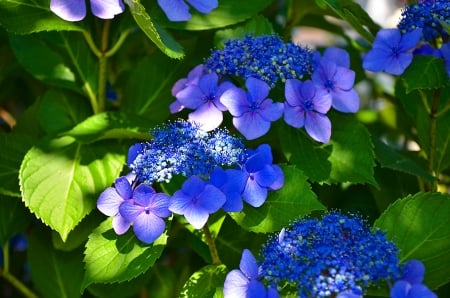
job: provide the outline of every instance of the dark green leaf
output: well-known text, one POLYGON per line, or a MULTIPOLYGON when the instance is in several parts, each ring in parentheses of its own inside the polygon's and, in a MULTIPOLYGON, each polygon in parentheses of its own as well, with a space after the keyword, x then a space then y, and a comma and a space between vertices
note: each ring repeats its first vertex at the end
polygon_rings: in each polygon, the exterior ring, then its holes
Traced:
POLYGON ((412 62, 405 71, 402 76, 404 82, 406 87, 406 94, 416 89, 435 89, 443 87, 449 82, 449 78, 446 71, 443 59, 438 58, 433 56, 421 55, 415 55, 412 62))
POLYGON ((424 283, 430 287, 435 288, 448 282, 450 277, 447 273, 450 265, 450 220, 450 195, 441 193, 420 193, 408 196, 393 203, 380 217, 373 226, 387 232, 388 238, 393 240, 400 249, 400 258, 403 263, 414 258, 425 263, 426 269, 425 279, 424 283))
POLYGON ((13 236, 20 232, 22 232, 27 225, 31 222, 32 218, 29 212, 19 198, 12 197, 0 196, 0 247, 13 236))
POLYGON ((191 276, 184 286, 180 294, 179 298, 206 298, 213 297, 217 287, 222 287, 224 283, 225 277, 227 273, 227 269, 225 265, 208 265, 197 271, 191 276))
POLYGON ((230 213, 231 217, 241 226, 250 231, 264 233, 278 231, 289 224, 292 220, 316 210, 325 210, 326 208, 318 201, 316 196, 312 191, 305 175, 294 166, 283 166, 282 169, 285 176, 285 182, 283 186, 280 190, 270 192, 267 200, 261 207, 255 208, 245 204, 243 211, 235 213, 230 213))
POLYGON ((80 285, 83 279, 82 251, 81 248, 77 250, 69 252, 56 251, 52 246, 52 242, 48 230, 43 230, 40 226, 37 230, 33 230, 29 241, 28 258, 32 280, 34 285, 38 288, 42 297, 54 298, 69 297, 79 297, 80 289, 80 285))
POLYGON ((50 0, 42 0, 38 1, 34 0, 2 0, 0 3, 0 23, 7 31, 19 34, 26 34, 43 31, 49 31, 53 30, 60 31, 82 31, 83 29, 79 23, 69 22, 62 20, 50 11, 50 0))
POLYGON ((124 161, 123 149, 120 145, 108 142, 98 142, 94 144, 84 145, 77 143, 70 137, 58 138, 32 148, 26 154, 21 166, 19 176, 23 199, 27 207, 46 224, 59 233, 62 239, 66 240, 69 233, 95 206, 98 195, 116 179, 123 167, 124 161))
POLYGON ((86 272, 82 286, 82 290, 94 283, 111 283, 128 281, 146 272, 155 262, 161 255, 165 247, 168 235, 164 234, 151 245, 140 242, 135 236, 131 229, 125 235, 116 235, 112 227, 112 218, 108 218, 96 229, 91 234, 86 245, 85 256, 84 260, 86 272))

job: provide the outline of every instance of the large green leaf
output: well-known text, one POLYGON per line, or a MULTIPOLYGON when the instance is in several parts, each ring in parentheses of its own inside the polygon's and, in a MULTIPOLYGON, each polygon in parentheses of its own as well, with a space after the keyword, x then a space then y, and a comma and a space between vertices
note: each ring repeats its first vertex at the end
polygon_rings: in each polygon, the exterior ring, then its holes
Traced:
POLYGON ((19 198, 0 196, 0 246, 3 246, 4 243, 13 236, 20 232, 22 232, 27 225, 31 222, 32 218, 29 212, 19 198))
POLYGON ((50 236, 49 231, 39 226, 35 228, 31 234, 29 241, 28 254, 28 259, 33 283, 39 291, 42 296, 48 298, 75 297, 79 297, 80 287, 83 277, 82 248, 69 252, 63 252, 54 249, 50 236))
POLYGON ((243 211, 235 213, 230 213, 231 217, 241 226, 250 231, 265 233, 278 231, 289 224, 292 220, 316 210, 324 210, 326 209, 317 199, 315 194, 313 193, 305 175, 294 166, 283 166, 282 169, 285 176, 285 182, 282 188, 276 191, 270 192, 268 198, 262 206, 257 208, 252 207, 246 204, 243 211))
POLYGON ((406 94, 416 89, 435 89, 443 87, 449 83, 449 78, 446 71, 445 66, 443 59, 438 58, 433 56, 421 55, 416 55, 411 63, 405 71, 402 77, 406 87, 406 94))
POLYGON ((129 7, 134 19, 143 32, 145 33, 147 37, 151 39, 156 46, 164 53, 169 57, 178 59, 183 58, 184 54, 183 50, 180 44, 165 30, 153 20, 146 11, 145 7, 140 3, 140 0, 123 0, 129 7))
POLYGON ((83 30, 79 23, 69 22, 62 20, 50 11, 50 0, 0 0, 0 23, 7 31, 19 34, 26 34, 43 31, 49 31, 54 30, 61 31, 65 30, 76 31, 81 31, 83 30))
POLYGON ((227 267, 224 265, 208 265, 193 273, 189 279, 185 284, 179 296, 181 298, 206 298, 213 297, 217 287, 222 287, 224 283, 225 277, 227 273, 227 267))
POLYGON ((441 193, 420 193, 408 196, 393 203, 380 217, 375 223, 373 227, 386 231, 388 238, 393 240, 400 249, 400 258, 402 262, 413 259, 421 260, 426 266, 425 283, 432 288, 436 288, 448 282, 450 277, 447 273, 450 265, 450 195, 441 193))
POLYGON ((63 241, 67 238, 69 232, 95 207, 97 196, 117 178, 124 164, 124 149, 116 143, 106 142, 100 142, 93 144, 83 145, 76 142, 70 137, 57 138, 43 144, 34 146, 27 152, 21 166, 19 176, 23 200, 29 209, 46 224, 59 233, 63 241))
POLYGON ((86 272, 82 287, 84 289, 91 284, 96 283, 111 283, 128 281, 146 272, 155 262, 161 255, 165 247, 167 239, 167 235, 163 234, 151 245, 143 243, 137 239, 131 229, 125 235, 116 235, 112 227, 112 218, 108 218, 96 229, 92 233, 89 237, 86 247, 84 260, 86 272))

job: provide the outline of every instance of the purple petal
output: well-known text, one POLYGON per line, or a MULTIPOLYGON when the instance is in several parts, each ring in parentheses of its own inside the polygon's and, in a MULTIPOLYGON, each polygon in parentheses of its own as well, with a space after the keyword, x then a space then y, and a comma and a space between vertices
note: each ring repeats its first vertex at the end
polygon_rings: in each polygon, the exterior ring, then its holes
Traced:
POLYGON ((408 294, 408 297, 413 298, 437 298, 438 296, 427 287, 425 285, 421 284, 417 284, 412 286, 408 294))
POLYGON ((141 184, 136 187, 136 188, 133 193, 133 198, 135 203, 141 206, 145 207, 149 206, 151 196, 156 193, 154 189, 150 186, 146 184, 141 184))
POLYGON ((123 2, 122 4, 122 0, 90 0, 92 13, 96 16, 102 19, 113 19, 115 15, 117 15, 123 12, 125 8, 123 2))
POLYGON ((230 88, 224 92, 220 98, 220 102, 227 108, 232 116, 237 117, 241 116, 245 112, 249 111, 250 107, 250 103, 248 102, 247 97, 245 91, 237 87, 233 87, 235 88, 230 88))
POLYGON ((175 114, 173 113, 177 113, 183 110, 184 108, 184 106, 177 100, 176 100, 170 104, 169 107, 170 113, 175 114))
POLYGON ((259 114, 255 112, 248 112, 237 118, 233 118, 233 124, 240 133, 244 135, 247 140, 251 140, 255 139, 264 135, 268 132, 270 128, 271 122, 267 121, 259 114))
POLYGON ((332 48, 328 48, 324 51, 323 58, 324 59, 325 59, 333 61, 336 65, 347 68, 350 68, 350 57, 348 53, 348 52, 343 49, 339 48, 331 47, 332 48))
POLYGON ((173 212, 174 213, 182 215, 185 211, 192 203, 192 198, 188 195, 183 192, 183 191, 180 190, 175 192, 170 201, 169 206, 169 211, 173 212))
POLYGON ((286 100, 285 104, 284 113, 284 121, 289 125, 296 128, 299 128, 304 126, 305 118, 305 111, 299 106, 293 106, 289 105, 286 100))
POLYGON ((187 195, 192 197, 197 195, 201 193, 204 190, 206 183, 196 175, 190 177, 183 183, 182 187, 182 191, 187 195))
POLYGON ((325 115, 313 112, 308 112, 306 117, 305 124, 305 128, 308 134, 316 141, 324 143, 328 143, 330 139, 331 135, 331 123, 328 117, 325 116, 325 115))
POLYGON ((301 97, 301 88, 303 84, 301 81, 294 79, 287 79, 285 85, 285 98, 287 103, 291 106, 297 106, 302 102, 301 97))
POLYGON ((119 207, 124 201, 124 199, 117 193, 116 189, 112 187, 109 187, 103 191, 100 195, 98 200, 97 201, 97 208, 104 214, 108 216, 115 216, 119 211, 119 207))
POLYGON ((391 289, 390 292, 390 297, 393 298, 407 298, 407 295, 410 289, 411 289, 411 285, 407 282, 402 280, 398 281, 397 281, 391 289))
POLYGON ((272 190, 277 190, 281 188, 284 184, 284 174, 281 168, 277 165, 271 165, 275 173, 276 177, 275 181, 268 187, 272 190))
POLYGON ((424 264, 420 261, 416 260, 409 260, 405 265, 403 269, 403 274, 402 279, 412 284, 419 284, 423 282, 425 272, 425 268, 424 264))
POLYGON ((133 194, 133 191, 129 181, 127 178, 123 176, 116 179, 115 182, 114 186, 117 192, 122 198, 126 200, 131 198, 133 194))
POLYGON ((186 21, 190 19, 191 18, 191 14, 189 12, 189 6, 182 0, 157 0, 158 4, 164 12, 169 20, 172 21, 186 21))
POLYGON ((256 260, 252 253, 247 249, 244 249, 242 255, 240 262, 240 266, 239 264, 240 269, 248 279, 258 279, 258 265, 256 260))
POLYGON ((268 192, 267 188, 262 187, 255 181, 251 179, 248 179, 247 183, 242 196, 243 196, 244 201, 245 201, 249 204, 254 207, 260 207, 265 201, 267 197, 268 192))
POLYGON ((209 216, 209 212, 200 207, 200 208, 196 206, 190 205, 185 211, 183 215, 190 224, 196 229, 200 229, 205 225, 207 221, 209 216))
POLYGON ((335 89, 338 88, 344 90, 349 90, 354 87, 353 86, 355 81, 355 72, 352 70, 347 68, 341 67, 337 67, 337 70, 335 75, 334 78, 335 79, 334 84, 335 89))
POLYGON ((50 10, 58 16, 64 20, 73 22, 82 20, 86 15, 86 9, 85 0, 50 0, 50 10))
POLYGON ((327 113, 330 109, 332 104, 332 95, 329 93, 324 89, 317 89, 316 87, 316 92, 314 96, 313 103, 313 109, 318 112, 323 114, 327 113))
POLYGON ((170 202, 171 197, 166 194, 162 193, 157 193, 153 195, 152 194, 149 208, 150 212, 161 218, 163 218, 167 217, 171 215, 169 208, 168 210, 170 202))
POLYGON ((284 106, 282 103, 275 103, 270 99, 265 99, 260 106, 259 114, 266 120, 271 122, 277 120, 282 117, 284 106))
POLYGON ((222 207, 226 200, 226 198, 223 192, 219 189, 213 185, 207 184, 205 187, 204 191, 197 197, 197 200, 196 205, 206 211, 210 213, 213 213, 217 211, 222 207))
POLYGON ((270 88, 268 84, 261 80, 251 77, 247 79, 245 84, 247 88, 249 101, 253 103, 260 103, 267 98, 268 94, 269 94, 270 88))
POLYGON ((121 204, 119 209, 120 213, 121 216, 128 221, 132 222, 141 214, 145 212, 144 207, 134 204, 130 201, 126 201, 121 204))
POLYGON ((131 222, 127 220, 119 214, 117 214, 117 215, 113 217, 112 224, 114 230, 117 235, 121 235, 127 232, 130 226, 131 226, 131 222))
POLYGON ((227 274, 224 284, 224 288, 223 290, 224 298, 226 298, 247 297, 247 293, 249 281, 245 275, 239 270, 236 269, 231 271, 227 274))
POLYGON ((205 95, 199 86, 191 84, 187 86, 176 94, 176 98, 180 104, 187 108, 192 109, 197 109, 198 107, 206 102, 206 99, 205 95))
POLYGON ((341 112, 346 113, 356 113, 359 109, 359 105, 360 101, 358 93, 353 89, 351 89, 347 91, 339 90, 340 89, 336 90, 332 93, 332 104, 333 108, 341 112))
POLYGON ((171 89, 171 95, 175 97, 177 93, 185 88, 188 84, 188 79, 186 78, 182 78, 178 80, 177 80, 171 89))
POLYGON ((142 212, 135 220, 133 223, 133 230, 136 235, 138 239, 145 243, 149 244, 154 242, 158 238, 161 236, 165 229, 165 224, 164 220, 155 215, 151 213, 147 214, 142 212))
POLYGON ((214 9, 218 7, 218 0, 187 0, 188 3, 192 5, 195 9, 202 13, 206 14, 211 12, 214 9))
POLYGON ((197 108, 197 110, 189 114, 189 121, 200 125, 201 129, 205 131, 209 131, 213 130, 218 127, 219 127, 223 120, 223 115, 221 111, 211 102, 207 102, 197 108))

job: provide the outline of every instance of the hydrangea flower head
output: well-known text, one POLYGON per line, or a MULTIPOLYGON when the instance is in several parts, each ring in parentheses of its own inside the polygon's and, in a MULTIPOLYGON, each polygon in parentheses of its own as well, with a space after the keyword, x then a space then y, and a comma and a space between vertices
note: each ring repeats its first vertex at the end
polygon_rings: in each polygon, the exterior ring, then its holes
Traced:
POLYGON ((218 7, 218 0, 158 0, 159 5, 166 15, 169 20, 174 21, 187 21, 192 17, 189 11, 190 9, 189 5, 193 6, 196 10, 204 14, 210 13, 213 10, 218 7))
POLYGON ((187 121, 181 120, 159 126, 151 130, 151 135, 154 137, 149 142, 139 143, 130 147, 128 155, 128 165, 136 175, 139 182, 150 184, 154 182, 167 182, 171 180, 174 175, 180 174, 186 177, 194 175, 204 176, 208 176, 216 166, 231 166, 242 162, 245 157, 245 153, 244 146, 240 139, 232 136, 225 129, 218 129, 208 132, 204 131, 197 125, 187 121))
POLYGON ((433 292, 426 286, 422 282, 424 278, 425 267, 421 261, 415 260, 410 260, 404 265, 402 277, 397 281, 391 289, 391 298, 415 298, 419 297, 424 298, 437 298, 437 295, 433 292))
POLYGON ((363 68, 370 71, 377 72, 383 71, 390 74, 397 75, 401 75, 412 61, 413 57, 411 50, 416 46, 420 39, 422 29, 417 29, 402 35, 400 30, 396 29, 381 29, 377 34, 371 49, 363 58, 363 68))
MULTIPOLYGON (((75 21, 79 21, 85 18, 86 14, 86 4, 85 0, 50 0, 50 10, 61 18, 65 20, 73 22, 75 21)), ((112 19, 117 15, 123 12, 125 8, 122 0, 90 0, 91 9, 93 14, 98 17, 102 19, 112 19)))
POLYGON ((233 117, 233 124, 239 132, 243 134, 246 139, 251 140, 262 136, 268 132, 272 122, 277 120, 282 116, 283 110, 283 103, 275 103, 272 99, 268 98, 270 87, 264 81, 251 77, 247 79, 245 84, 247 88, 248 92, 236 87, 229 89, 223 93, 220 99, 222 103, 229 111, 233 117))
POLYGON ((331 123, 328 117, 325 115, 331 107, 332 101, 330 93, 323 89, 318 88, 309 80, 304 82, 294 79, 286 80, 285 89, 285 97, 286 99, 284 113, 284 118, 286 123, 296 128, 299 128, 304 126, 308 134, 315 140, 324 143, 329 142, 331 135, 331 123))
POLYGON ((224 292, 224 298, 277 298, 279 295, 274 288, 267 289, 261 281, 261 277, 259 274, 259 270, 257 262, 254 256, 248 249, 244 249, 239 266, 239 270, 235 269, 228 273, 225 280, 223 294, 224 292))
POLYGON ((355 297, 362 296, 366 288, 380 281, 395 279, 399 276, 399 267, 398 250, 393 243, 388 241, 381 231, 372 232, 363 220, 359 217, 343 215, 336 212, 330 212, 323 216, 320 221, 316 219, 302 219, 295 222, 289 227, 282 230, 278 236, 270 239, 263 247, 261 254, 261 275, 265 283, 273 287, 287 285, 286 291, 297 292, 299 297, 355 297))
POLYGON ((337 48, 329 48, 324 51, 323 57, 319 58, 311 78, 314 83, 320 90, 324 90, 331 95, 332 103, 333 108, 341 112, 348 113, 354 113, 358 111, 359 107, 359 96, 353 87, 355 79, 355 72, 350 69, 350 59, 349 55, 345 50, 337 48))
POLYGON ((163 219, 171 215, 171 213, 168 209, 170 197, 163 193, 157 193, 151 186, 144 184, 140 184, 135 189, 133 193, 133 200, 127 200, 122 203, 119 208, 120 214, 128 221, 133 223, 133 230, 139 240, 148 244, 152 243, 165 231, 165 223, 163 219))
POLYGON ((215 50, 211 54, 209 58, 204 63, 206 71, 213 72, 226 76, 237 76, 246 80, 251 77, 259 79, 267 83, 270 87, 274 87, 278 80, 284 81, 291 78, 301 79, 305 76, 310 75, 312 71, 312 54, 310 50, 291 43, 284 43, 277 35, 265 35, 257 37, 247 36, 242 39, 236 39, 225 42, 224 48, 215 50))
POLYGON ((448 23, 450 22, 450 4, 448 0, 419 0, 419 2, 408 5, 403 9, 401 19, 397 26, 403 34, 409 32, 411 32, 418 28, 422 28, 423 37, 426 41, 430 41, 438 37, 444 38, 449 36, 450 32, 446 31, 441 24, 441 22, 448 23))

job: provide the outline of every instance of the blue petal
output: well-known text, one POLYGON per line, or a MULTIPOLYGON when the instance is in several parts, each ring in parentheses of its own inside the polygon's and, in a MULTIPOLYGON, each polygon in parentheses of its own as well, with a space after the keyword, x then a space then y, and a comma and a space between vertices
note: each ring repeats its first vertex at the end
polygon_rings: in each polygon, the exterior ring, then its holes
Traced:
POLYGON ((198 124, 201 128, 201 129, 205 131, 209 131, 213 130, 218 127, 219 127, 223 120, 223 115, 221 111, 211 102, 207 102, 198 107, 195 112, 189 113, 189 121, 198 124))
POLYGON ((404 266, 402 279, 412 284, 418 284, 423 282, 425 272, 425 268, 424 264, 420 261, 416 260, 409 260, 404 266))
POLYGON ((98 201, 97 199, 97 208, 104 214, 108 216, 112 216, 116 215, 119 211, 119 207, 124 201, 124 200, 117 192, 115 188, 110 187, 106 189, 100 194, 98 201))
POLYGON ((144 208, 141 206, 134 204, 129 200, 129 201, 124 202, 120 205, 119 210, 121 216, 128 221, 133 222, 140 214, 144 212, 144 208))
POLYGON ((411 63, 413 58, 413 54, 408 52, 406 53, 402 53, 397 56, 399 57, 390 57, 386 63, 384 71, 387 73, 395 75, 401 75, 410 64, 411 63))
POLYGON ((126 200, 131 198, 133 194, 133 191, 129 181, 126 176, 123 176, 116 179, 115 182, 114 186, 117 192, 122 198, 126 200))
POLYGON ((201 105, 205 103, 205 95, 199 86, 191 84, 187 86, 183 89, 179 91, 176 95, 177 100, 185 107, 191 109, 196 109, 201 105))
POLYGON ((243 193, 243 199, 249 204, 254 207, 260 207, 265 201, 267 197, 268 192, 267 188, 261 187, 256 181, 249 178, 243 193))
POLYGON ((309 112, 306 117, 305 124, 305 128, 308 134, 316 141, 324 143, 328 143, 330 139, 331 135, 331 123, 328 117, 325 116, 325 115, 313 112, 309 112))
POLYGON ((189 12, 189 6, 182 0, 157 0, 158 4, 164 12, 169 20, 172 21, 186 21, 190 19, 191 18, 191 14, 189 12))
POLYGON ((237 117, 241 116, 244 113, 249 111, 250 105, 247 99, 246 93, 241 89, 237 87, 233 87, 235 88, 230 88, 223 93, 220 98, 220 102, 227 108, 232 116, 237 117))
POLYGON ((253 112, 248 112, 237 118, 233 118, 233 124, 240 133, 248 140, 252 140, 260 137, 264 135, 268 132, 270 128, 271 122, 265 120, 259 113, 253 112))
POLYGON ((300 81, 295 79, 287 79, 285 85, 285 91, 284 91, 286 102, 291 106, 298 106, 303 100, 303 98, 301 98, 301 86, 304 84, 300 81))
POLYGON ((285 104, 284 113, 284 121, 289 125, 295 128, 300 128, 304 126, 305 116, 305 112, 299 105, 295 106, 290 106, 286 100, 285 104))
POLYGON ((437 298, 438 296, 427 287, 425 285, 421 284, 417 284, 412 286, 408 294, 408 297, 411 298, 437 298))
POLYGON ((351 67, 350 66, 350 57, 348 53, 348 52, 343 49, 339 48, 331 47, 325 50, 323 55, 323 59, 327 59, 332 61, 338 65, 347 68, 351 67))
POLYGON ((248 279, 258 279, 258 265, 256 260, 252 253, 247 249, 244 249, 242 255, 240 262, 240 269, 248 279))
POLYGON ((117 15, 123 12, 125 8, 123 2, 122 4, 122 0, 90 0, 92 13, 96 16, 102 19, 113 19, 115 15, 117 15))
POLYGON ((86 15, 86 9, 85 0, 50 0, 50 10, 58 16, 64 20, 73 22, 82 20, 86 15))
POLYGON ((130 226, 131 226, 131 222, 127 220, 119 214, 113 217, 112 224, 114 230, 117 235, 121 235, 127 232, 130 226))
POLYGON ((277 165, 271 165, 273 168, 276 174, 276 178, 275 181, 268 187, 272 190, 277 190, 281 188, 284 184, 284 174, 281 168, 277 165))
POLYGON ((182 215, 192 203, 192 197, 191 197, 183 192, 183 191, 180 190, 175 192, 170 201, 169 208, 170 211, 174 213, 182 215))
POLYGON ((209 216, 209 212, 198 206, 192 205, 191 203, 186 209, 183 214, 187 221, 196 229, 200 229, 205 225, 207 221, 209 216))
POLYGON ((205 187, 203 192, 199 195, 197 199, 196 206, 201 207, 201 208, 209 213, 213 213, 219 210, 223 205, 226 201, 226 198, 223 192, 219 189, 213 185, 209 184, 208 183, 205 187))
POLYGON ((196 175, 190 177, 183 183, 182 187, 182 191, 187 195, 192 197, 197 195, 201 193, 204 190, 206 183, 196 175))
POLYGON ((389 50, 379 49, 373 49, 370 51, 364 56, 363 61, 363 68, 369 71, 375 72, 379 72, 383 71, 387 63, 389 56, 389 50))
POLYGON ((249 101, 253 103, 260 103, 267 98, 268 94, 269 94, 270 88, 268 84, 261 80, 251 77, 247 79, 245 84, 247 88, 249 101))
POLYGON ((214 9, 218 7, 218 0, 187 0, 195 9, 204 14, 209 13, 214 9))
POLYGON ((393 298, 407 298, 407 295, 410 289, 411 289, 411 285, 408 282, 400 280, 401 281, 397 281, 391 289, 390 293, 390 297, 393 298))
POLYGON ((274 168, 270 165, 266 164, 263 169, 253 174, 253 176, 255 180, 259 185, 263 187, 267 187, 267 188, 275 182, 278 177, 279 172, 276 172, 274 168))
POLYGON ((156 193, 154 189, 150 186, 146 184, 139 184, 134 191, 133 196, 134 202, 139 205, 145 207, 149 205, 151 196, 156 193))
POLYGON ((247 293, 246 298, 257 298, 266 297, 267 293, 266 294, 266 289, 263 284, 259 281, 255 279, 256 280, 251 280, 248 285, 247 293))
POLYGON ((422 35, 422 30, 423 29, 419 28, 414 30, 403 35, 399 45, 399 50, 402 51, 408 51, 412 49, 416 46, 420 39, 422 35))
POLYGON ((130 147, 128 151, 127 162, 128 167, 130 167, 138 155, 142 154, 144 152, 145 146, 145 145, 141 143, 137 143, 131 146, 130 147))
POLYGON ((150 244, 154 242, 160 236, 161 236, 165 229, 165 224, 164 220, 158 217, 152 213, 147 214, 142 212, 135 220, 133 223, 133 230, 136 235, 138 239, 145 243, 150 244))
POLYGON ((277 120, 281 117, 283 113, 284 105, 281 103, 275 103, 270 99, 266 99, 261 103, 260 108, 260 115, 266 120, 272 122, 277 120))
POLYGON ((149 207, 150 211, 156 215, 157 216, 163 218, 167 217, 171 215, 169 208, 168 210, 170 202, 171 197, 166 194, 162 193, 156 193, 151 196, 150 204, 149 207))
POLYGON ((224 284, 224 288, 223 290, 224 298, 229 298, 246 297, 249 281, 245 275, 239 270, 236 269, 231 271, 227 274, 224 284))
POLYGON ((356 113, 359 109, 360 99, 358 93, 353 89, 348 90, 350 91, 344 91, 337 89, 339 90, 335 90, 332 94, 332 104, 333 108, 341 112, 346 113, 356 113))

